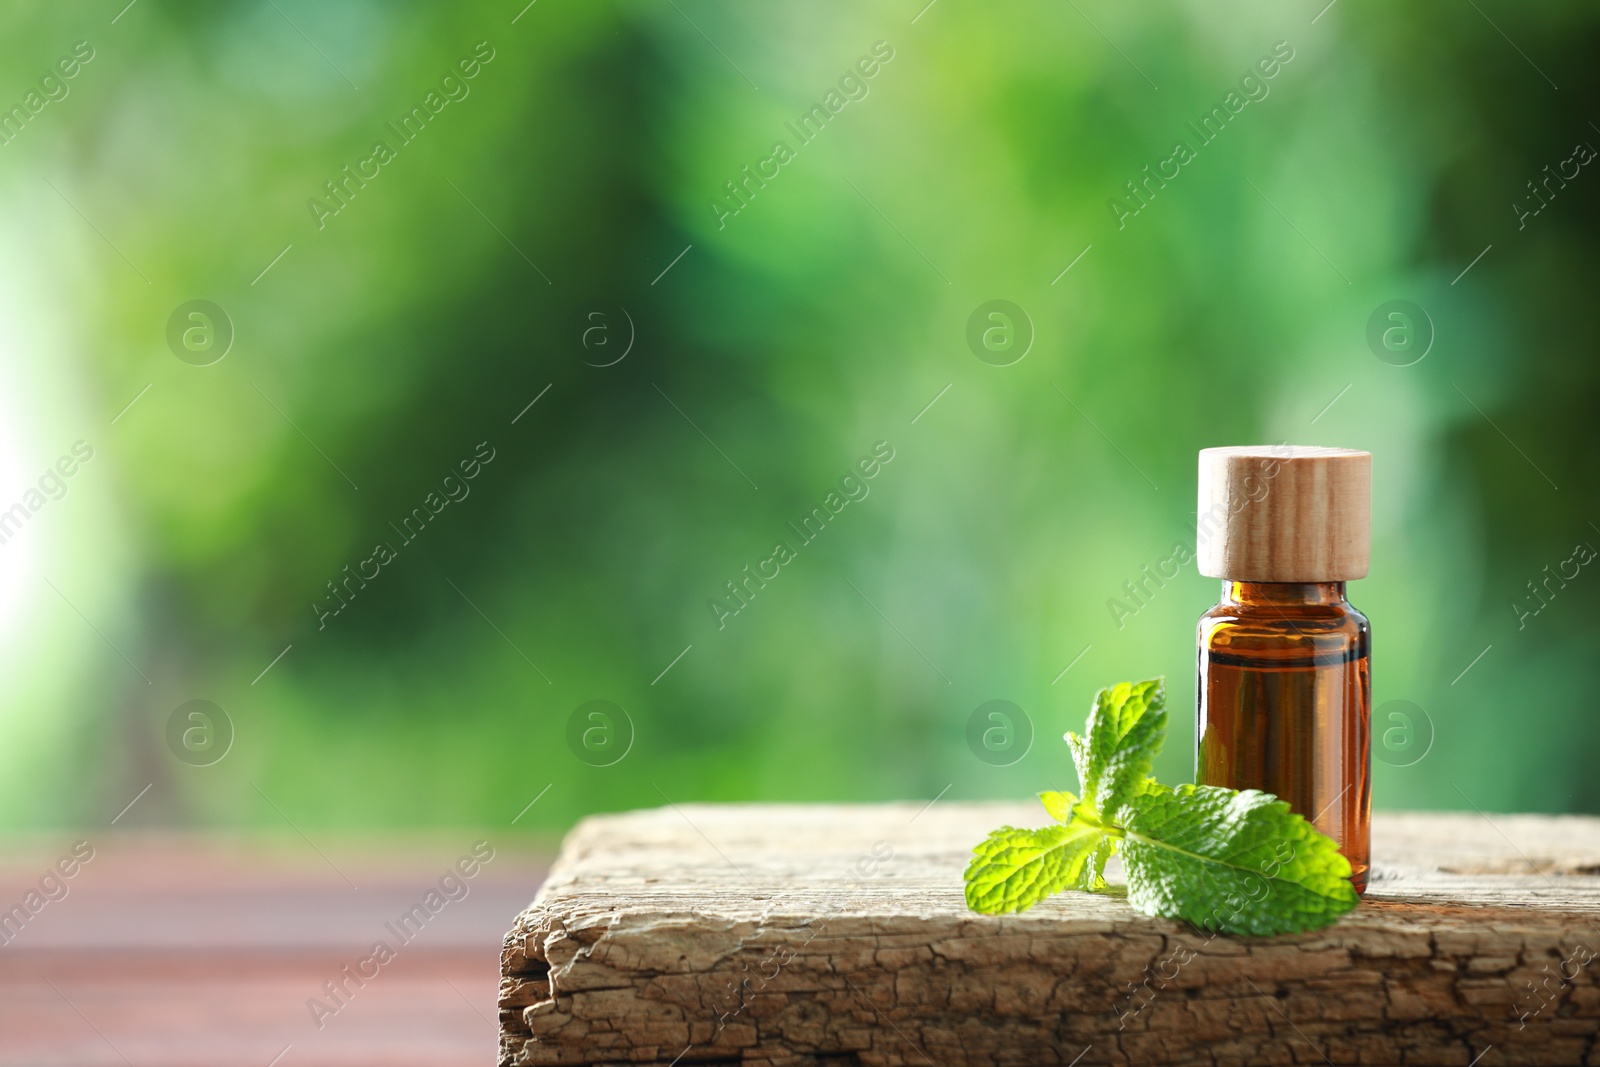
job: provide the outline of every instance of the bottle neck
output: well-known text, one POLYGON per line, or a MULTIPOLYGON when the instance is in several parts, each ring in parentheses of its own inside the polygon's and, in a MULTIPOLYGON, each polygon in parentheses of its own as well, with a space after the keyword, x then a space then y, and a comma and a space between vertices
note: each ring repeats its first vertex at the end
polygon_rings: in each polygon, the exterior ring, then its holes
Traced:
POLYGON ((1291 583, 1233 581, 1224 579, 1222 583, 1222 604, 1259 605, 1311 604, 1336 605, 1346 602, 1346 582, 1291 583))

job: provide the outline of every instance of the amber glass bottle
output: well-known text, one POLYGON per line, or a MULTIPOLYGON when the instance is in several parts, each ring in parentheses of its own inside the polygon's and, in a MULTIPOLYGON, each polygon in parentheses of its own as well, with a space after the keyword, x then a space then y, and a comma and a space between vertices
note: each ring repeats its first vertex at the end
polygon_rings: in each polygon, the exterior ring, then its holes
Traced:
POLYGON ((1198 632, 1196 783, 1273 792, 1336 841, 1351 864, 1353 886, 1364 892, 1369 872, 1370 768, 1370 633, 1368 620, 1347 601, 1345 581, 1367 574, 1370 497, 1370 453, 1296 446, 1208 449, 1201 453, 1198 561, 1202 573, 1223 579, 1222 600, 1200 618, 1198 632))

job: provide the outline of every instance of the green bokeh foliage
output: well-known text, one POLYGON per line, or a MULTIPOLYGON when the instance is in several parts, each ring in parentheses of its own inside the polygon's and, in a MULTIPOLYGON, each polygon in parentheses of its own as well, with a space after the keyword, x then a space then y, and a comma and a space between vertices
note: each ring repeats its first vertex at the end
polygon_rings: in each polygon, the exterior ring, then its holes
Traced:
POLYGON ((150 781, 138 819, 182 825, 281 826, 264 793, 303 826, 504 825, 549 783, 518 828, 556 830, 586 812, 687 800, 1017 796, 1074 781, 1061 737, 1101 684, 1166 673, 1175 715, 1158 775, 1186 781, 1192 755, 1193 622, 1217 591, 1190 567, 1119 628, 1106 602, 1191 533, 1197 448, 1280 439, 1375 452, 1374 568, 1350 596, 1374 621, 1375 704, 1410 699, 1433 719, 1433 750, 1412 766, 1376 766, 1376 806, 1595 811, 1596 576, 1583 572, 1521 629, 1510 605, 1595 529, 1595 177, 1586 170, 1522 228, 1506 205, 1596 131, 1588 122, 1597 16, 1586 6, 1351 5, 1163 5, 911 4, 535 3, 390 4, 176 4, 12 5, 0 98, 18 100, 79 39, 96 55, 1 153, 6 449, 23 482, 82 437, 97 449, 66 495, 5 547, 9 695, 0 716, 0 812, 10 828, 101 822, 150 781), (482 40, 495 59, 320 230, 306 204, 482 40), (1295 58, 1124 227, 1107 205, 1282 40, 1295 58), (722 629, 709 605, 882 440, 896 457, 722 629), (310 605, 485 440, 496 459, 324 629, 310 605), (163 747, 166 715, 191 698, 216 700, 238 728, 233 751, 210 769, 181 765, 163 747), (172 308, 195 297, 221 304, 238 330, 228 357, 204 369, 175 360, 163 337, 172 308), (964 741, 969 713, 995 697, 1016 701, 1033 719, 1033 749, 1010 768, 977 761, 964 741), (1394 368, 1366 349, 1367 316, 1397 297, 1424 305, 1438 334, 1424 361, 1394 368), (626 708, 637 737, 620 764, 591 768, 566 748, 567 715, 594 697, 626 708), (997 368, 967 350, 967 318, 992 298, 1020 304, 1036 335, 1024 360, 997 368), (809 144, 787 130, 881 40, 894 54, 809 144), (711 202, 782 139, 795 157, 722 224, 711 202), (595 311, 621 331, 619 308, 635 323, 633 350, 613 367, 581 341, 595 311))

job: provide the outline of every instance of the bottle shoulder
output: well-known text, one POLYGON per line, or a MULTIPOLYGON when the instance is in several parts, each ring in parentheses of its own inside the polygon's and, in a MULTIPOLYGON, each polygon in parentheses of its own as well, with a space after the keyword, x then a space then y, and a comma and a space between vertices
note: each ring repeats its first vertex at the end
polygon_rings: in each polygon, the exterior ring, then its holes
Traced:
POLYGON ((1370 639, 1370 622, 1365 614, 1346 601, 1330 604, 1243 604, 1225 601, 1215 605, 1199 618, 1197 636, 1201 648, 1256 647, 1289 644, 1310 644, 1321 650, 1341 648, 1364 651, 1370 639))
POLYGON ((1333 626, 1351 625, 1363 628, 1370 625, 1366 615, 1347 601, 1332 603, 1286 603, 1282 602, 1242 603, 1235 601, 1220 601, 1202 614, 1201 621, 1211 620, 1247 623, 1259 620, 1265 621, 1291 619, 1333 626))

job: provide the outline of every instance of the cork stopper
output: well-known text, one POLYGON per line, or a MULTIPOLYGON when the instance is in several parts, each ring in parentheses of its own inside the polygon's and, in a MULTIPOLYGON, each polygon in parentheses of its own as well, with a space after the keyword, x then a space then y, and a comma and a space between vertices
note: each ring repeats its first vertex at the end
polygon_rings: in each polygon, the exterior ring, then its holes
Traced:
POLYGON ((1330 582, 1363 578, 1368 573, 1370 541, 1371 453, 1363 451, 1309 446, 1273 445, 1201 449, 1198 466, 1197 565, 1201 575, 1238 581, 1279 582, 1330 582))

